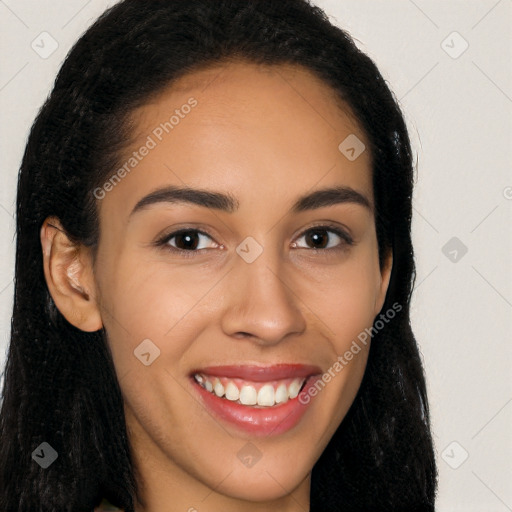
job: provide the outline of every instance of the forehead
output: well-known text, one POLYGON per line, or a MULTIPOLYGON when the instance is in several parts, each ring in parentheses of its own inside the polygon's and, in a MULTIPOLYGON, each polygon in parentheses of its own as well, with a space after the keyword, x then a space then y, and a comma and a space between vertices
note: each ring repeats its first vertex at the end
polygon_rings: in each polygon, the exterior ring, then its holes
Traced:
MULTIPOLYGON (((342 102, 337 92, 315 74, 304 67, 287 63, 271 65, 254 63, 238 60, 233 60, 222 63, 213 64, 199 70, 186 74, 155 95, 142 106, 133 112, 133 120, 144 135, 156 120, 169 118, 168 114, 183 105, 192 96, 201 101, 200 115, 195 115, 191 122, 216 123, 240 121, 251 118, 256 122, 264 117, 270 121, 276 120, 272 113, 280 115, 314 117, 318 118, 311 125, 311 129, 320 129, 319 124, 324 124, 324 129, 338 130, 342 127, 359 133, 364 137, 363 131, 348 105, 342 102)), ((289 126, 290 131, 297 127, 289 126)))
POLYGON ((309 188, 343 184, 362 191, 373 200, 369 151, 365 151, 352 162, 340 149, 340 144, 355 137, 362 147, 368 147, 368 141, 358 122, 332 89, 314 74, 299 66, 285 65, 260 65, 243 62, 229 62, 186 74, 132 113, 133 137, 119 164, 125 167, 124 178, 106 197, 102 208, 118 201, 117 214, 127 215, 129 210, 143 194, 165 185, 174 185, 227 190, 239 199, 241 204, 264 198, 268 201, 289 202, 309 188))

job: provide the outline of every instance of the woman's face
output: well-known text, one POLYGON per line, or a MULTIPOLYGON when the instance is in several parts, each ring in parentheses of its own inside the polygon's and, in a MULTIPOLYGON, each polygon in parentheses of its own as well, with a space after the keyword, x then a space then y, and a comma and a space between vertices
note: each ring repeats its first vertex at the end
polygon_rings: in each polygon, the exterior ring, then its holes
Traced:
POLYGON ((120 172, 97 194, 100 215, 100 239, 94 267, 95 294, 125 402, 126 422, 148 510, 165 510, 171 499, 177 510, 245 510, 254 502, 290 503, 288 510, 307 506, 311 469, 346 414, 355 397, 365 370, 369 345, 357 341, 382 308, 391 267, 380 271, 374 219, 371 165, 367 139, 357 124, 337 107, 331 89, 305 70, 290 66, 264 67, 243 63, 233 63, 190 74, 134 113, 134 137, 121 159, 120 172), (343 357, 355 340, 361 349, 349 360, 343 357), (328 370, 322 386, 310 389, 328 370), (306 390, 296 396, 305 379, 306 390))

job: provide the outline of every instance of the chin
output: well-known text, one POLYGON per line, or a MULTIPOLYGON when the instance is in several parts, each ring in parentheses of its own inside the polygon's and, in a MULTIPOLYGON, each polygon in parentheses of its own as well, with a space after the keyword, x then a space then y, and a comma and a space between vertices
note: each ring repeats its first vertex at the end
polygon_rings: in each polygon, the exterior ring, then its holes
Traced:
POLYGON ((290 473, 290 463, 287 457, 287 463, 281 467, 267 467, 256 469, 257 464, 252 468, 236 470, 227 477, 221 484, 216 487, 217 491, 227 496, 252 502, 268 502, 281 499, 292 493, 303 481, 310 473, 306 471, 304 475, 297 472, 290 473))

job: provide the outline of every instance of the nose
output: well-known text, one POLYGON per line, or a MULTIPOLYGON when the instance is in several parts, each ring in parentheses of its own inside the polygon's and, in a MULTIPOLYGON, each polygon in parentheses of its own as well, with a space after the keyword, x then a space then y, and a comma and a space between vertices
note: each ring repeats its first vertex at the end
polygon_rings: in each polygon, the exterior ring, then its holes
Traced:
POLYGON ((241 339, 248 338, 260 345, 275 345, 287 337, 302 333, 306 327, 305 319, 299 307, 300 300, 292 289, 292 283, 287 282, 277 255, 273 257, 269 250, 265 250, 253 263, 247 263, 241 257, 235 262, 235 266, 229 274, 226 292, 226 299, 222 321, 223 331, 229 336, 241 339))

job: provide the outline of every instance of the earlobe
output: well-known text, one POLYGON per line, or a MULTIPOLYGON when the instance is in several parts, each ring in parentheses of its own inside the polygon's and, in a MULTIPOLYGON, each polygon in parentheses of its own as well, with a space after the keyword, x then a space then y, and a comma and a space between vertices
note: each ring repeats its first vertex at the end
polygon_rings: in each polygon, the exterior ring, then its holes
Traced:
POLYGON ((101 316, 95 296, 92 262, 88 248, 76 244, 69 239, 57 218, 49 217, 43 223, 40 232, 45 279, 50 293, 57 308, 69 323, 84 331, 91 332, 96 331, 102 328, 101 316))

